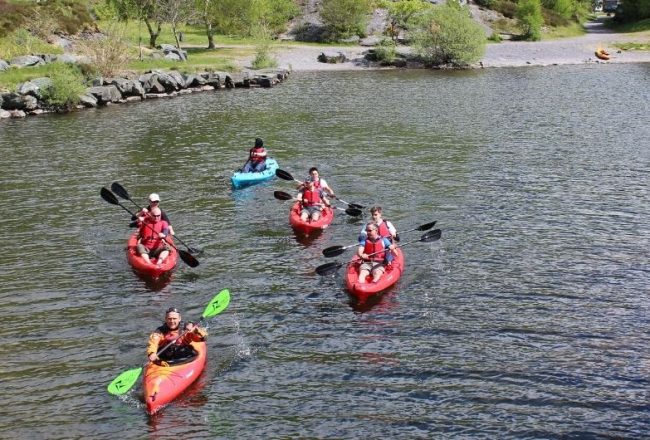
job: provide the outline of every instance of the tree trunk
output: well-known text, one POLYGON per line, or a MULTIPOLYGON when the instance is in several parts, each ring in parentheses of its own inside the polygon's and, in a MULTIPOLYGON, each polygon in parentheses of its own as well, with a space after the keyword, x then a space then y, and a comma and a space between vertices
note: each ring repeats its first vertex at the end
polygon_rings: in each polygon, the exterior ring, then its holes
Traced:
POLYGON ((147 27, 150 37, 149 43, 149 47, 153 49, 154 48, 156 47, 156 42, 157 38, 160 34, 161 30, 161 23, 156 23, 157 27, 157 31, 154 31, 153 27, 149 21, 150 20, 145 20, 145 23, 147 27))
POLYGON ((210 23, 206 23, 206 30, 208 41, 208 49, 215 49, 216 47, 214 40, 214 32, 210 23))

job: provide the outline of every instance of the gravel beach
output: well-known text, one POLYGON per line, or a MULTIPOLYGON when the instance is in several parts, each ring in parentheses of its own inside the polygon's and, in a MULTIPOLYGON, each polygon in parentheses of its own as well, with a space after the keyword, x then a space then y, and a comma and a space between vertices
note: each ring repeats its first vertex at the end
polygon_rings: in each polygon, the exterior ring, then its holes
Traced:
MULTIPOLYGON (((600 21, 587 23, 587 33, 579 37, 536 42, 510 41, 488 44, 483 59, 475 66, 480 68, 530 66, 539 66, 593 63, 617 63, 650 62, 650 51, 621 51, 612 45, 618 42, 650 43, 650 33, 630 34, 614 33, 603 27, 600 21), (605 48, 611 55, 610 61, 603 61, 596 58, 595 51, 599 48, 605 48)), ((319 47, 306 46, 288 46, 275 50, 274 55, 279 62, 279 66, 294 71, 361 70, 377 69, 377 67, 372 67, 364 60, 363 55, 370 48, 361 46, 319 47), (347 62, 330 64, 317 61, 318 55, 323 52, 328 55, 335 55, 340 52, 346 56, 347 62)), ((249 68, 251 59, 242 60, 242 68, 249 68)))

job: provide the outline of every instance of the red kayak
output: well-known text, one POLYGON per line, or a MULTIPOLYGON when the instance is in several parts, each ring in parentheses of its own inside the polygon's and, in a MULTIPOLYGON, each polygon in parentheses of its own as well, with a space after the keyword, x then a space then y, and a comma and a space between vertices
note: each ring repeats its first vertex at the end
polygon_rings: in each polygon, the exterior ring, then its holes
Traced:
POLYGON ((300 218, 301 206, 300 202, 295 202, 291 209, 289 219, 291 226, 297 231, 309 233, 326 229, 332 222, 334 218, 334 210, 330 207, 323 207, 320 218, 316 221, 307 220, 306 222, 300 218))
POLYGON ((367 278, 365 283, 358 283, 359 271, 361 260, 356 254, 352 259, 348 265, 346 275, 346 287, 351 294, 361 301, 373 295, 382 291, 395 284, 400 278, 402 274, 404 266, 404 258, 402 249, 395 249, 396 256, 377 283, 373 283, 370 274, 367 278))
MULTIPOLYGON (((154 278, 158 278, 167 272, 171 271, 177 265, 178 252, 173 246, 168 256, 160 267, 157 266, 157 259, 151 259, 151 263, 147 263, 136 251, 137 239, 137 232, 136 232, 130 236, 127 245, 127 258, 130 265, 138 272, 150 276, 154 278)), ((173 240, 170 235, 165 239, 173 245, 173 240)))
POLYGON ((207 349, 205 341, 193 342, 191 344, 197 355, 191 358, 173 361, 167 361, 169 366, 165 367, 150 362, 145 368, 143 381, 144 393, 147 414, 153 415, 164 406, 176 398, 194 382, 200 375, 204 369, 206 362, 207 349))

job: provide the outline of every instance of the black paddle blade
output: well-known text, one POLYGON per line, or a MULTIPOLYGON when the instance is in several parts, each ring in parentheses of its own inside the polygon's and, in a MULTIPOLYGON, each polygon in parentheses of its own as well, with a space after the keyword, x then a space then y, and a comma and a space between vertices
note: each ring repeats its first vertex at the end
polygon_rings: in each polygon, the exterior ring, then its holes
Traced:
POLYGON ((279 200, 291 200, 293 197, 289 194, 285 192, 281 191, 274 191, 274 197, 279 200))
POLYGON ((294 179, 292 175, 286 171, 285 171, 281 169, 276 169, 275 173, 277 177, 282 178, 280 179, 286 180, 293 181, 294 179))
POLYGON ((437 229, 426 233, 421 237, 419 241, 426 242, 436 241, 437 240, 441 238, 441 229, 437 229))
POLYGON ((342 266, 342 263, 338 262, 332 262, 319 266, 315 269, 316 273, 321 276, 325 276, 333 274, 342 266))
POLYGON ((179 255, 184 262, 189 266, 193 268, 197 267, 199 265, 199 261, 196 258, 186 251, 179 249, 177 249, 179 255))
POLYGON ((102 187, 100 193, 101 197, 107 202, 115 205, 119 205, 119 202, 115 195, 105 187, 102 187))
POLYGON ((127 200, 130 200, 130 197, 126 189, 118 182, 113 182, 111 185, 111 190, 120 197, 127 200))
POLYGON ((359 204, 353 203, 349 203, 350 208, 360 209, 359 210, 365 209, 365 206, 359 204))
POLYGON ((351 215, 349 216, 357 217, 361 215, 362 213, 362 211, 360 209, 351 207, 345 210, 346 214, 351 215))
POLYGON ((418 231, 425 231, 431 229, 436 223, 436 221, 434 221, 420 226, 415 229, 418 231))
POLYGON ((333 246, 325 249, 322 252, 325 257, 334 257, 343 254, 346 248, 342 246, 333 246))

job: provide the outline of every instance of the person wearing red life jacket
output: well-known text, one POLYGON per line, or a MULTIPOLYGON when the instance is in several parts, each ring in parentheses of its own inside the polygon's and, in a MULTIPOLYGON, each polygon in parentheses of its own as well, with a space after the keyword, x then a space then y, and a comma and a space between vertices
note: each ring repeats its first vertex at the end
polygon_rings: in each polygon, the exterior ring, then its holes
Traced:
POLYGON ((324 206, 330 206, 329 201, 325 198, 324 191, 320 188, 316 188, 314 181, 307 181, 298 196, 302 206, 301 215, 302 222, 308 221, 306 220, 316 221, 320 218, 321 212, 324 206))
POLYGON ((249 150, 249 158, 241 171, 245 173, 256 172, 263 172, 266 168, 266 162, 267 152, 263 145, 263 140, 260 138, 256 138, 255 141, 254 147, 249 150))
POLYGON ((376 283, 384 273, 388 265, 390 265, 394 257, 393 252, 398 252, 396 245, 392 244, 388 238, 380 236, 379 231, 379 226, 373 222, 369 222, 366 226, 366 231, 367 235, 364 241, 360 245, 357 251, 357 255, 361 258, 362 263, 359 269, 359 283, 365 283, 368 275, 372 275, 372 282, 376 283))
MULTIPOLYGON (((370 210, 371 215, 373 219, 368 223, 375 223, 379 228, 379 234, 381 237, 388 238, 392 242, 399 241, 398 235, 395 227, 390 221, 383 219, 382 212, 382 208, 379 206, 373 206, 370 210)), ((360 243, 366 240, 367 234, 366 229, 367 225, 364 225, 361 230, 359 238, 360 243)))
POLYGON ((139 226, 137 252, 147 263, 151 263, 151 258, 157 258, 157 265, 160 267, 169 254, 170 250, 170 246, 164 239, 169 233, 169 227, 168 223, 161 219, 161 210, 157 207, 153 207, 150 213, 139 226))
MULTIPOLYGON (((328 195, 330 197, 334 198, 335 196, 334 192, 328 184, 325 179, 321 178, 318 170, 315 166, 309 169, 309 176, 305 181, 314 181, 316 188, 320 188, 324 190, 328 195)), ((305 185, 304 182, 298 186, 299 189, 303 189, 305 185)))
POLYGON ((207 337, 207 330, 190 322, 182 324, 181 315, 178 309, 171 307, 166 311, 164 324, 156 329, 149 337, 147 348, 147 356, 149 361, 159 363, 162 361, 167 361, 191 357, 194 355, 194 351, 190 345, 191 342, 202 341, 207 337), (171 342, 177 338, 173 345, 168 348, 158 356, 157 352, 171 342), (181 337, 182 329, 186 331, 181 337))

